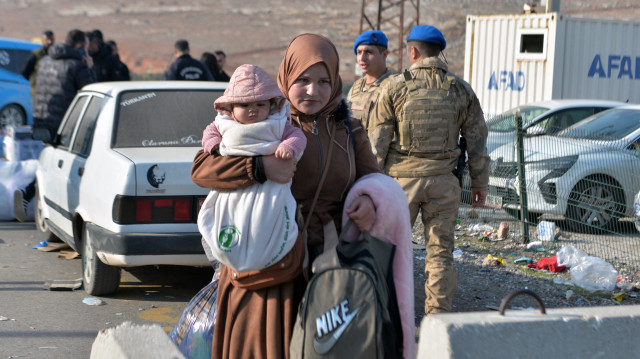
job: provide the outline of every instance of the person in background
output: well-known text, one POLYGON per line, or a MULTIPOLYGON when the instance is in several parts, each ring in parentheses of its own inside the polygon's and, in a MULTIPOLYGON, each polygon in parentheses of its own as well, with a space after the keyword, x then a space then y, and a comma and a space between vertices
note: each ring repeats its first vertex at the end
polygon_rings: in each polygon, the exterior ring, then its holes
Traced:
POLYGON ((410 219, 412 226, 420 210, 422 217, 426 246, 425 269, 428 278, 425 284, 425 314, 450 312, 456 288, 456 273, 453 263, 454 233, 460 201, 461 188, 452 171, 457 164, 461 151, 457 143, 461 133, 466 140, 470 174, 472 182, 472 207, 480 206, 485 203, 488 180, 489 158, 486 152, 487 129, 480 104, 474 92, 468 83, 448 71, 447 65, 439 56, 446 46, 445 38, 437 28, 429 25, 418 25, 412 29, 407 37, 406 47, 410 68, 403 73, 392 77, 383 87, 371 118, 369 133, 375 155, 381 168, 401 185, 409 201, 410 219))
MULTIPOLYGON (((52 139, 56 133, 66 111, 78 91, 85 85, 96 82, 95 74, 92 69, 93 61, 91 57, 87 55, 88 38, 82 30, 74 29, 68 32, 64 43, 58 43, 51 45, 48 51, 48 55, 43 57, 39 62, 33 106, 33 126, 34 130, 41 128, 48 130, 52 139)), ((24 189, 19 189, 14 192, 14 216, 20 221, 26 220, 27 205, 35 195, 35 180, 24 189)))
POLYGON ((174 55, 176 59, 165 72, 165 80, 179 80, 202 81, 215 81, 213 76, 205 64, 198 60, 191 57, 188 40, 180 39, 174 43, 174 55))
POLYGON ((38 67, 38 63, 42 57, 46 56, 48 50, 50 46, 54 44, 55 40, 54 33, 50 30, 45 30, 42 35, 41 39, 43 47, 32 51, 24 66, 22 70, 22 74, 25 78, 29 80, 31 89, 31 96, 33 97, 35 93, 35 89, 38 67))
POLYGON ((200 61, 204 63, 205 64, 216 81, 223 81, 219 78, 219 74, 220 70, 218 64, 217 59, 215 55, 209 52, 204 52, 201 56, 200 61))
POLYGON ((215 76, 216 77, 216 81, 229 82, 230 78, 228 74, 224 71, 224 67, 226 63, 226 54, 221 50, 216 50, 214 53, 217 59, 219 71, 215 76))
POLYGON ((353 117, 359 119, 368 131, 369 125, 369 116, 377 100, 380 88, 394 72, 386 67, 386 59, 389 52, 387 49, 388 40, 385 34, 379 30, 370 30, 359 35, 356 39, 353 46, 353 50, 357 58, 357 63, 363 75, 363 76, 354 82, 348 94, 347 98, 353 117))
POLYGON ((112 51, 110 47, 104 43, 102 31, 96 29, 86 33, 89 39, 88 53, 92 57, 94 64, 93 69, 96 75, 96 82, 115 81, 119 80, 116 71, 118 65, 118 61, 112 53, 112 51))
POLYGON ((116 66, 114 74, 115 81, 127 81, 131 80, 128 66, 123 62, 121 60, 119 56, 118 46, 114 40, 109 40, 104 43, 111 49, 112 53, 116 60, 116 66))

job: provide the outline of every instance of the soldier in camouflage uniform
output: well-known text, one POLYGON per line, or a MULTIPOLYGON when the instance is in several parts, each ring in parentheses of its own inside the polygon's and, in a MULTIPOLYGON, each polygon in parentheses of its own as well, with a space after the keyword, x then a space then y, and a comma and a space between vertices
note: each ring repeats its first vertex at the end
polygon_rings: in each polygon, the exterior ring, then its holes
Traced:
POLYGON ((388 39, 382 31, 376 30, 371 30, 363 33, 356 39, 353 46, 353 50, 357 57, 357 63, 363 74, 361 78, 355 81, 348 94, 347 101, 352 112, 352 117, 359 119, 366 130, 368 128, 370 114, 377 100, 380 88, 394 72, 390 69, 386 69, 386 60, 388 53, 387 47, 388 39))
POLYGON ((449 73, 447 64, 438 57, 446 45, 442 32, 432 26, 420 25, 413 28, 407 38, 407 52, 411 66, 404 73, 391 77, 382 89, 371 119, 369 136, 380 167, 399 182, 408 198, 412 225, 421 210, 426 244, 425 273, 428 277, 425 286, 426 295, 425 314, 450 312, 456 287, 456 273, 453 265, 454 231, 458 212, 461 190, 459 183, 452 173, 461 152, 457 145, 460 132, 466 138, 469 161, 469 170, 472 181, 472 203, 474 207, 484 205, 488 180, 489 158, 486 153, 487 130, 479 102, 470 85, 460 78, 449 73))

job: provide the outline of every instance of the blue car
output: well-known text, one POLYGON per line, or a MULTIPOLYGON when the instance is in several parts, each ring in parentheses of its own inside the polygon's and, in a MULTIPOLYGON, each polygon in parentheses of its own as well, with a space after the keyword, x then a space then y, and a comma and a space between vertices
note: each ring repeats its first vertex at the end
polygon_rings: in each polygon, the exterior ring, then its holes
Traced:
POLYGON ((26 41, 6 38, 0 38, 0 133, 7 126, 28 125, 32 125, 32 108, 31 93, 29 81, 22 76, 22 70, 32 51, 41 47, 43 45, 26 41))

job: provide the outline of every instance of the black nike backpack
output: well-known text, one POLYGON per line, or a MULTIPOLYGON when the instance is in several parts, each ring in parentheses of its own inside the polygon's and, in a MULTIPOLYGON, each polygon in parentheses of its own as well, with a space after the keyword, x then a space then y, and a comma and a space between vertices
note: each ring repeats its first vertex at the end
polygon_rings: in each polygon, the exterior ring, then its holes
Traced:
POLYGON ((309 282, 299 308, 290 347, 290 358, 402 358, 402 332, 393 279, 392 265, 395 246, 381 241, 366 234, 364 240, 356 242, 347 242, 340 240, 336 250, 339 267, 328 269, 315 274, 309 282))

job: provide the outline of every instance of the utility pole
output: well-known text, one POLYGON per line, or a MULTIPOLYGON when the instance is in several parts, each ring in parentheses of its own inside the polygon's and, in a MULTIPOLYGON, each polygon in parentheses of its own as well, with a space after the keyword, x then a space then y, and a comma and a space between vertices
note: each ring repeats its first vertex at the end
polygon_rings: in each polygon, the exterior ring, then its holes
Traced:
POLYGON ((360 24, 360 33, 370 30, 380 30, 387 34, 389 55, 387 61, 391 68, 399 72, 403 71, 404 38, 410 29, 419 23, 419 0, 362 0, 362 6, 360 24), (405 11, 405 3, 408 3, 407 9, 405 11))

